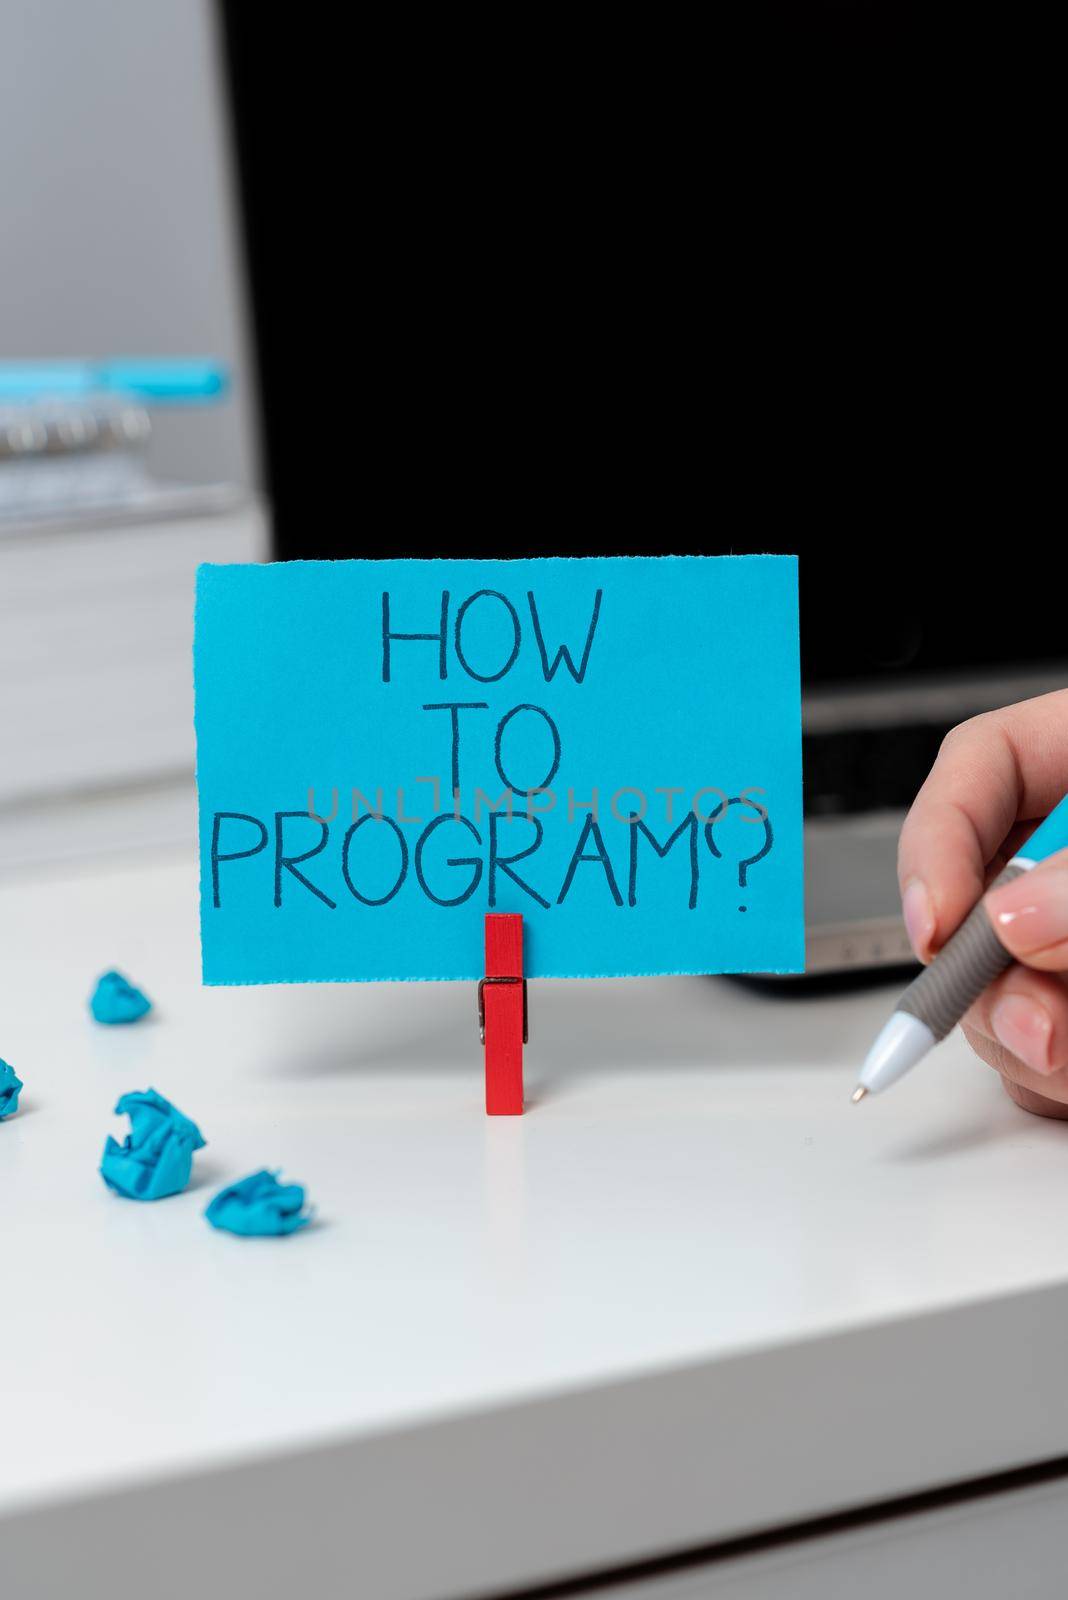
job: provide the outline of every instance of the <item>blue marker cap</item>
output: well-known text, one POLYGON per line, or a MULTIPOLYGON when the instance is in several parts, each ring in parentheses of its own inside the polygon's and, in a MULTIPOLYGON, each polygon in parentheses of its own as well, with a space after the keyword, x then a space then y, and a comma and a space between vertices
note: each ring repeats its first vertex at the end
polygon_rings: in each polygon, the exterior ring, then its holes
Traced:
POLYGON ((95 367, 98 388, 127 394, 159 403, 196 403, 219 398, 228 388, 228 373, 224 366, 208 359, 156 360, 125 359, 102 363, 95 367))
POLYGON ((130 359, 95 361, 0 362, 0 402, 73 398, 104 392, 126 395, 156 404, 195 404, 213 401, 225 393, 230 382, 227 367, 209 358, 177 359, 130 359))

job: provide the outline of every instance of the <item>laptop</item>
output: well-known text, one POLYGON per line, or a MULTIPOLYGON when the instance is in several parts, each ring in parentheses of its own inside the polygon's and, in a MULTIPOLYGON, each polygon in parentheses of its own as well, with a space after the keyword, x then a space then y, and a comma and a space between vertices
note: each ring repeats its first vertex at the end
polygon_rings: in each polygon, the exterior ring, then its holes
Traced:
MULTIPOLYGON (((223 6, 261 385, 277 557, 798 552, 800 557, 808 972, 817 975, 888 967, 912 960, 900 916, 894 857, 900 825, 949 728, 968 717, 1068 684, 1068 635, 1054 585, 1021 601, 1002 581, 1025 537, 1007 531, 1032 519, 1027 476, 988 441, 990 417, 974 418, 947 361, 944 305, 925 263, 930 251, 918 195, 931 194, 926 145, 894 115, 908 62, 924 59, 922 40, 878 9, 846 30, 844 74, 817 37, 817 78, 798 68, 793 28, 774 54, 780 67, 757 96, 719 154, 697 147, 690 167, 676 139, 650 190, 635 203, 626 139, 604 146, 604 171, 624 196, 628 250, 622 254, 565 158, 545 159, 563 184, 538 226, 562 268, 548 273, 540 251, 486 249, 493 270, 470 272, 483 238, 471 213, 456 213, 452 183, 429 166, 410 235, 392 213, 369 251, 381 284, 353 318, 347 255, 312 249, 278 200, 278 163, 328 161, 332 145, 322 132, 320 62, 305 75, 317 114, 278 119, 270 51, 292 52, 237 3, 223 6), (738 200, 716 199, 717 250, 707 261, 686 233, 693 199, 731 174, 738 200), (872 165, 886 129, 888 170, 909 188, 910 207, 888 232, 884 168, 872 165), (353 372, 366 398, 353 473, 353 372), (362 341, 377 326, 389 351, 371 370, 362 341), (306 350, 332 352, 315 366, 314 406, 309 412, 306 350), (816 102, 834 137, 809 147, 816 102), (435 228, 456 250, 423 248, 435 228), (710 259, 728 280, 711 289, 710 259)), ((422 144, 401 145, 411 171, 424 171, 422 144)), ((347 146, 334 162, 344 184, 347 146)))
POLYGON ((883 537, 828 543, 804 539, 800 552, 806 896, 806 966, 808 975, 890 966, 913 960, 901 919, 895 854, 901 824, 949 729, 971 717, 1068 686, 1068 651, 1064 651, 1063 601, 1052 591, 1020 598, 990 577, 991 556, 954 539, 950 552, 939 553, 941 541, 902 534, 896 551, 883 537))

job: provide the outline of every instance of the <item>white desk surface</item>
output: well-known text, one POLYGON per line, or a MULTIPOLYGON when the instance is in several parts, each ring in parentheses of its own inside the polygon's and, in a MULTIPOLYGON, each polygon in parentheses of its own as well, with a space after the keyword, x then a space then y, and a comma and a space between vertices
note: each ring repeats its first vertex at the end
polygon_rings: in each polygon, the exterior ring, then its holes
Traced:
POLYGON ((7 881, 0 888, 0 1051, 26 1082, 21 1113, 0 1129, 0 1575, 22 1529, 39 1529, 110 1508, 128 1529, 162 1483, 183 1516, 214 1515, 217 1573, 226 1576, 241 1495, 252 1496, 265 1597, 319 1574, 312 1595, 334 1595, 339 1518, 360 1595, 487 1594, 741 1533, 1068 1452, 1068 1391, 1060 1380, 1068 1325, 1068 1127, 1020 1113, 957 1038, 890 1095, 854 1108, 848 1101, 858 1057, 895 996, 892 988, 821 999, 696 979, 536 985, 531 992, 525 1117, 485 1119, 473 985, 203 989, 199 986, 195 868, 177 856, 7 881), (151 1206, 109 1194, 95 1170, 119 1093, 153 1085, 199 1122, 207 1139, 189 1193, 151 1206), (265 1164, 307 1184, 322 1221, 287 1241, 241 1241, 211 1231, 201 1213, 215 1188, 265 1164), (130 1030, 95 1027, 84 1004, 97 972, 114 964, 151 992, 159 1016, 130 1030))

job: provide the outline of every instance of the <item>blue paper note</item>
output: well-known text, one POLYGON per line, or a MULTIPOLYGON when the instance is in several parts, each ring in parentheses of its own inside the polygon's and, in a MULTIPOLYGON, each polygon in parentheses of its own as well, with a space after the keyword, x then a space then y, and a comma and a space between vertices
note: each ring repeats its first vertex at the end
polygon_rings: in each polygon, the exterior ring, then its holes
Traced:
POLYGON ((129 1115, 131 1131, 121 1146, 109 1135, 99 1171, 108 1187, 127 1198, 143 1201, 157 1200, 181 1192, 190 1182, 193 1153, 206 1144, 196 1124, 184 1116, 164 1097, 152 1089, 122 1095, 116 1106, 116 1115, 129 1115))
POLYGON ((476 979, 483 970, 483 917, 488 910, 523 914, 527 974, 538 978, 803 969, 802 826, 796 560, 770 556, 727 558, 592 558, 583 560, 315 562, 200 568, 196 620, 196 679, 203 969, 208 984, 393 979, 476 979))
POLYGON ((214 1228, 242 1236, 279 1236, 292 1233, 305 1226, 312 1220, 311 1213, 304 1211, 305 1192, 302 1186, 295 1184, 282 1185, 278 1181, 278 1175, 267 1170, 261 1170, 221 1190, 213 1199, 205 1211, 206 1218, 214 1228))
POLYGON ((0 1121, 11 1116, 18 1110, 19 1095, 24 1085, 7 1062, 0 1058, 0 1121))
POLYGON ((117 971, 108 971, 99 978, 89 1002, 91 1013, 97 1022, 107 1025, 121 1025, 137 1022, 152 1009, 151 1000, 117 971))

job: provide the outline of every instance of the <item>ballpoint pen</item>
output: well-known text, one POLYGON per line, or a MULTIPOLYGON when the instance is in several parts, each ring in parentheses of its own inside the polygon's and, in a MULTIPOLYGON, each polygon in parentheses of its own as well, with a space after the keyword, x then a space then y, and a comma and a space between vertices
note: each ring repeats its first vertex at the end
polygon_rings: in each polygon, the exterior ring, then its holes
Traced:
MULTIPOLYGON (((924 1057, 958 1023, 981 992, 1014 960, 999 940, 981 899, 943 948, 909 986, 868 1052, 852 1097, 854 1103, 887 1088, 924 1057)), ((1066 795, 1009 862, 991 888, 1007 884, 1068 845, 1068 799, 1066 795)))

